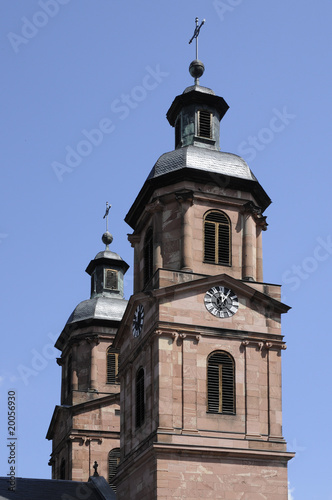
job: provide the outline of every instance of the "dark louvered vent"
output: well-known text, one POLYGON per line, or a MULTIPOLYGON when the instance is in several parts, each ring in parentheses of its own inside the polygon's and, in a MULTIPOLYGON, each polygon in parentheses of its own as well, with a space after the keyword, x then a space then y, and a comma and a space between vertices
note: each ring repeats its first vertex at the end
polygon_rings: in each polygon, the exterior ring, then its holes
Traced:
POLYGON ((114 352, 110 347, 107 352, 107 383, 112 384, 117 384, 119 383, 117 379, 118 372, 119 356, 118 352, 114 352))
POLYGON ((120 448, 115 448, 109 452, 108 461, 108 483, 116 493, 116 488, 114 484, 113 483, 113 479, 116 473, 120 460, 120 448))
POLYGON ((151 278, 153 273, 153 232, 151 227, 147 231, 144 243, 144 285, 148 283, 148 282, 151 278))
POLYGON ((205 110, 200 110, 198 113, 198 134, 199 136, 211 139, 212 137, 211 130, 212 114, 209 112, 205 110))
POLYGON ((204 262, 223 265, 231 265, 230 238, 230 222, 227 216, 223 212, 217 211, 211 211, 205 216, 204 225, 204 262))
POLYGON ((118 288, 118 272, 115 270, 109 269, 105 269, 105 285, 104 285, 106 289, 115 290, 119 289, 118 288))
POLYGON ((233 359, 228 353, 222 352, 216 352, 209 357, 208 362, 208 412, 214 413, 235 414, 235 408, 234 363, 233 359))
POLYGON ((216 224, 212 223, 206 221, 204 225, 205 230, 204 253, 204 261, 212 263, 216 263, 216 224))
POLYGON ((140 368, 137 373, 136 380, 136 426, 137 428, 141 426, 143 424, 144 420, 145 413, 144 396, 144 372, 143 368, 140 368))

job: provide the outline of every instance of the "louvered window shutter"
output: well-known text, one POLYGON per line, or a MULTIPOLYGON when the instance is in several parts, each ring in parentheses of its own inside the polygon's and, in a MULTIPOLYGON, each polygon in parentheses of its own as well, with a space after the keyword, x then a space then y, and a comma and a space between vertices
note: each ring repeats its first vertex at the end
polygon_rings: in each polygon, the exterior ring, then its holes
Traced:
POLYGON ((119 358, 119 354, 113 351, 111 347, 107 350, 107 383, 112 384, 117 384, 119 383, 117 379, 118 371, 119 358))
POLYGON ((120 448, 115 448, 109 452, 108 459, 108 483, 116 493, 116 488, 114 484, 113 483, 113 479, 116 473, 120 460, 120 448))
POLYGON ((210 211, 205 215, 204 222, 204 262, 222 265, 231 265, 231 230, 230 221, 226 215, 220 211, 210 211))
POLYGON ((212 126, 211 128, 212 120, 212 114, 208 111, 204 110, 200 110, 198 113, 198 136, 203 137, 211 139, 212 137, 212 126))
POLYGON ((232 357, 228 353, 220 351, 213 354, 208 358, 208 370, 207 374, 208 384, 208 412, 214 413, 231 414, 235 414, 235 383, 234 362, 232 357))
POLYGON ((116 270, 110 269, 105 269, 105 274, 104 279, 105 285, 104 285, 106 289, 113 290, 117 290, 118 288, 118 273, 116 270))

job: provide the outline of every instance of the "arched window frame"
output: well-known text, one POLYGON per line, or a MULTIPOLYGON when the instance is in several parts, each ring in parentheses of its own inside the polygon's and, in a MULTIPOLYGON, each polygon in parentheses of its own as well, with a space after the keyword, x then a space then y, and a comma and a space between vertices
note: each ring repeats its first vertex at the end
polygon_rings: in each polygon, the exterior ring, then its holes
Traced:
POLYGON ((108 482, 112 489, 116 492, 116 488, 114 484, 113 483, 113 479, 117 471, 118 466, 120 461, 120 448, 114 448, 109 452, 108 457, 108 482))
POLYGON ((107 384, 114 384, 112 385, 119 384, 119 382, 117 377, 118 375, 119 363, 119 354, 116 350, 112 349, 112 346, 109 346, 106 352, 106 369, 107 381, 106 379, 107 384))
POLYGON ((135 417, 136 428, 141 427, 144 422, 145 416, 145 403, 144 398, 145 400, 144 375, 144 370, 141 366, 136 373, 136 396, 135 417))
POLYGON ((144 241, 143 255, 144 261, 144 286, 148 283, 151 278, 153 274, 153 230, 151 226, 147 229, 144 241))
POLYGON ((231 228, 231 222, 228 216, 225 212, 218 210, 210 210, 204 214, 203 224, 204 226, 204 243, 203 254, 204 252, 203 261, 206 263, 218 265, 231 266, 232 264, 232 244, 231 237, 232 233, 231 228))
POLYGON ((207 357, 207 412, 220 414, 235 415, 236 411, 235 373, 235 361, 232 355, 225 351, 214 351, 207 357))

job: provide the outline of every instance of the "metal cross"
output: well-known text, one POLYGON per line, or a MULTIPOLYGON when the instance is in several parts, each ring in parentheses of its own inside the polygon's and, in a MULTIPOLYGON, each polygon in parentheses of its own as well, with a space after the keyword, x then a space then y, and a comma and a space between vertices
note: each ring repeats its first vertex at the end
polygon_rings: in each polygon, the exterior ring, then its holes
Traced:
POLYGON ((94 474, 94 476, 99 476, 98 471, 97 473, 98 465, 97 461, 95 461, 93 467, 95 471, 94 474))
POLYGON ((108 230, 108 217, 109 211, 111 207, 111 206, 107 201, 106 204, 106 211, 104 216, 102 217, 105 218, 106 218, 106 233, 108 230))
POLYGON ((205 20, 204 18, 199 26, 199 21, 197 16, 195 20, 196 24, 196 25, 194 33, 192 37, 189 42, 190 45, 195 38, 196 40, 196 60, 198 60, 198 38, 200 31, 201 28, 205 22, 205 20))

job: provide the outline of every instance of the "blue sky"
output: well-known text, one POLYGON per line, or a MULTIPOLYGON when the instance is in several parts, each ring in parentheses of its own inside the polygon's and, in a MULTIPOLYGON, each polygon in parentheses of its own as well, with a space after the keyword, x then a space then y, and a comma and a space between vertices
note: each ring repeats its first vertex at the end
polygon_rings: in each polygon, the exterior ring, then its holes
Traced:
POLYGON ((242 155, 274 202, 267 210, 269 229, 263 236, 265 281, 283 284, 283 299, 293 308, 283 319, 283 331, 289 348, 283 354, 283 411, 284 433, 290 450, 298 453, 289 466, 291 500, 332 500, 332 488, 330 480, 331 414, 330 312, 332 247, 331 200, 332 32, 331 28, 332 6, 330 0, 307 1, 226 0, 222 1, 172 0, 124 2, 113 0, 53 0, 50 5, 46 0, 3 1, 0 21, 1 73, 1 123, 0 146, 1 163, 0 232, 1 284, 0 288, 2 347, 0 371, 0 427, 0 475, 8 474, 6 439, 6 399, 9 388, 17 390, 18 444, 18 476, 50 478, 48 462, 52 444, 44 440, 53 411, 60 399, 60 369, 54 359, 59 355, 52 346, 76 304, 89 297, 89 277, 84 271, 90 260, 103 248, 100 238, 105 228, 103 218, 106 200, 112 204, 109 225, 114 238, 112 248, 131 265, 125 283, 125 294, 128 299, 132 289, 132 251, 126 235, 132 231, 123 220, 157 157, 173 148, 174 133, 164 116, 173 99, 193 82, 187 70, 195 49, 188 42, 193 33, 195 16, 207 19, 200 36, 199 55, 207 68, 200 82, 225 98, 230 107, 221 125, 221 150, 242 155))

